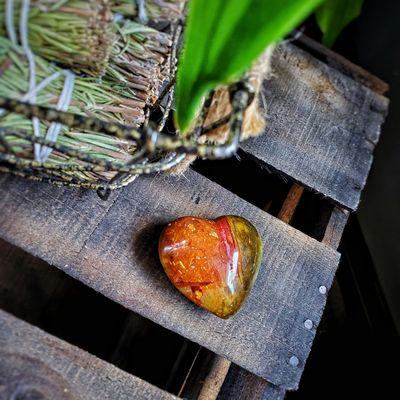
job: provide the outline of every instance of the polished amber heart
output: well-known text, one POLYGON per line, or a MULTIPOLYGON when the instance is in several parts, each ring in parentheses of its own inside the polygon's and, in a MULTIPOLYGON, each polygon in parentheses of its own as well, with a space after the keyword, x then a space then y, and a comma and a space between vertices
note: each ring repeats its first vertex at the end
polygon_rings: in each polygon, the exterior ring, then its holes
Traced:
POLYGON ((191 217, 183 217, 168 224, 161 235, 159 243, 159 256, 165 271, 172 283, 191 301, 222 318, 226 318, 234 314, 240 307, 251 288, 257 274, 261 259, 261 239, 255 227, 245 219, 237 216, 223 216, 213 220, 191 217))

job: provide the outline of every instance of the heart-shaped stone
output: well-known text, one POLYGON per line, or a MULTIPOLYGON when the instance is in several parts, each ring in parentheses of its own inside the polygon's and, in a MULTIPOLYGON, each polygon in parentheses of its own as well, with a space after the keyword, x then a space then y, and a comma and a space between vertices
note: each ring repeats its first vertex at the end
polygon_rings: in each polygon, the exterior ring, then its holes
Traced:
POLYGON ((182 217, 168 224, 162 232, 159 243, 159 257, 166 273, 177 289, 193 302, 220 317, 226 318, 234 314, 240 307, 251 288, 260 266, 262 250, 260 237, 255 227, 248 221, 241 217, 235 216, 223 216, 213 220, 191 217, 182 217))

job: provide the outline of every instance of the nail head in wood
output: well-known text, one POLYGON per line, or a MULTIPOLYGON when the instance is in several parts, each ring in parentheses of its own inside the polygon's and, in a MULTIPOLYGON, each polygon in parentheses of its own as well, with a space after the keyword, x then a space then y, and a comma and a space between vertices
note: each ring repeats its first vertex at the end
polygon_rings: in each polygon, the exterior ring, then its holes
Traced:
POLYGON ((294 367, 297 367, 299 364, 299 359, 295 356, 291 356, 289 360, 289 364, 294 367))
POLYGON ((308 319, 304 321, 304 325, 306 329, 310 330, 312 329, 314 325, 312 321, 309 319, 308 319))

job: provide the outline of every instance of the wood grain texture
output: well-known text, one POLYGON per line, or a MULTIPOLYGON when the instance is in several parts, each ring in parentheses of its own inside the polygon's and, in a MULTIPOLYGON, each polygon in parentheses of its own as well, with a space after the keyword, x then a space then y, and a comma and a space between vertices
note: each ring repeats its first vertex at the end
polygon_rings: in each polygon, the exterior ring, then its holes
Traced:
POLYGON ((381 126, 387 113, 388 100, 347 76, 290 44, 278 46, 273 57, 271 79, 264 81, 264 94, 266 101, 266 110, 268 123, 266 131, 261 137, 242 142, 242 149, 253 156, 262 163, 266 163, 310 188, 319 192, 345 208, 354 210, 358 207, 361 192, 365 185, 372 161, 374 148, 379 138, 381 126))
POLYGON ((299 45, 313 54, 317 54, 318 58, 321 59, 329 65, 337 70, 350 77, 354 80, 369 88, 375 92, 382 95, 386 94, 389 90, 389 86, 386 82, 359 66, 353 63, 341 55, 333 51, 327 47, 304 34, 301 34, 296 40, 296 45, 299 45))
POLYGON ((283 400, 286 392, 285 390, 270 383, 255 375, 248 372, 236 365, 232 364, 227 375, 226 379, 216 400, 283 400))
POLYGON ((50 335, 0 310, 0 399, 23 398, 45 398, 57 400, 63 400, 136 399, 140 400, 165 399, 176 399, 178 398, 153 386, 148 383, 121 370, 87 353, 80 349, 50 335))
MULTIPOLYGON (((241 400, 245 399, 252 400, 284 400, 286 391, 281 388, 271 384, 265 380, 256 376, 234 364, 231 364, 225 380, 221 388, 218 400, 241 400)), ((338 248, 345 227, 349 216, 349 212, 338 207, 334 207, 331 214, 322 242, 334 249, 338 248)), ((285 202, 280 213, 284 215, 290 214, 292 206, 296 207, 297 202, 293 203, 292 201, 294 193, 298 193, 298 186, 294 185, 285 202)))
POLYGON ((349 211, 342 209, 336 206, 332 211, 332 213, 325 232, 322 242, 327 244, 334 249, 338 248, 346 225, 350 214, 349 211))
POLYGON ((288 194, 284 202, 280 211, 277 216, 278 219, 288 224, 290 224, 291 221, 304 191, 304 187, 296 183, 294 183, 290 189, 288 194))
POLYGON ((125 189, 112 194, 108 202, 104 203, 92 192, 56 188, 43 183, 32 183, 8 176, 0 176, 0 237, 51 263, 110 298, 167 328, 188 338, 279 386, 292 389, 297 387, 307 357, 327 298, 318 292, 319 285, 330 287, 339 259, 338 253, 285 224, 196 173, 189 170, 185 178, 159 177, 142 177, 125 189), (159 264, 157 253, 157 241, 162 226, 173 219, 188 214, 212 218, 225 214, 245 215, 258 229, 264 244, 262 268, 249 297, 238 314, 229 320, 222 320, 200 309, 188 301, 171 285, 159 264), (306 330, 303 323, 306 318, 314 321, 314 329, 306 330), (290 365, 289 360, 294 355, 300 360, 297 366, 290 365))
MULTIPOLYGON (((248 398, 261 399, 269 397, 272 399, 283 399, 285 395, 285 390, 280 389, 273 385, 249 372, 244 370, 236 365, 231 363, 228 365, 222 357, 216 356, 213 367, 204 381, 205 389, 218 387, 219 399, 239 399, 248 398)), ((291 187, 276 218, 288 224, 289 224, 303 195, 304 187, 294 182, 291 187)), ((218 396, 212 396, 212 390, 209 399, 216 399, 218 396)))
POLYGON ((225 379, 232 364, 230 361, 222 357, 216 356, 211 366, 208 374, 205 379, 197 400, 213 400, 217 398, 224 383, 225 379))

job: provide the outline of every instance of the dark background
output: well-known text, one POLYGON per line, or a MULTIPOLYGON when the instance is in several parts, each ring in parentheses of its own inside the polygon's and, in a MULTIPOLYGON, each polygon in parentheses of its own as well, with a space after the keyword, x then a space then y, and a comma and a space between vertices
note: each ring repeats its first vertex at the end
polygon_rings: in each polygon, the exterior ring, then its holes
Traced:
MULTIPOLYGON (((288 394, 287 399, 321 399, 367 398, 386 399, 399 398, 397 386, 400 368, 397 364, 399 359, 400 305, 400 10, 400 0, 365 0, 361 16, 345 29, 332 49, 386 81, 390 86, 390 111, 375 153, 375 159, 359 210, 356 215, 351 217, 341 244, 342 261, 333 287, 329 296, 326 310, 321 324, 298 392, 288 394)), ((321 36, 312 19, 305 33, 320 41, 321 36)))
POLYGON ((375 159, 367 185, 363 195, 358 215, 379 279, 398 330, 400 332, 400 0, 365 0, 361 16, 345 30, 335 45, 333 49, 368 70, 384 80, 390 85, 389 97, 391 102, 389 115, 383 129, 381 140, 376 150, 375 159))
MULTIPOLYGON (((390 90, 385 94, 390 100, 389 114, 382 128, 382 133, 374 155, 374 160, 366 186, 362 194, 357 217, 373 261, 374 267, 398 332, 400 332, 400 194, 400 0, 364 0, 361 15, 348 25, 339 36, 332 49, 339 54, 385 81, 389 84, 390 90)), ((305 34, 318 41, 322 41, 322 35, 313 16, 301 27, 305 34)))

